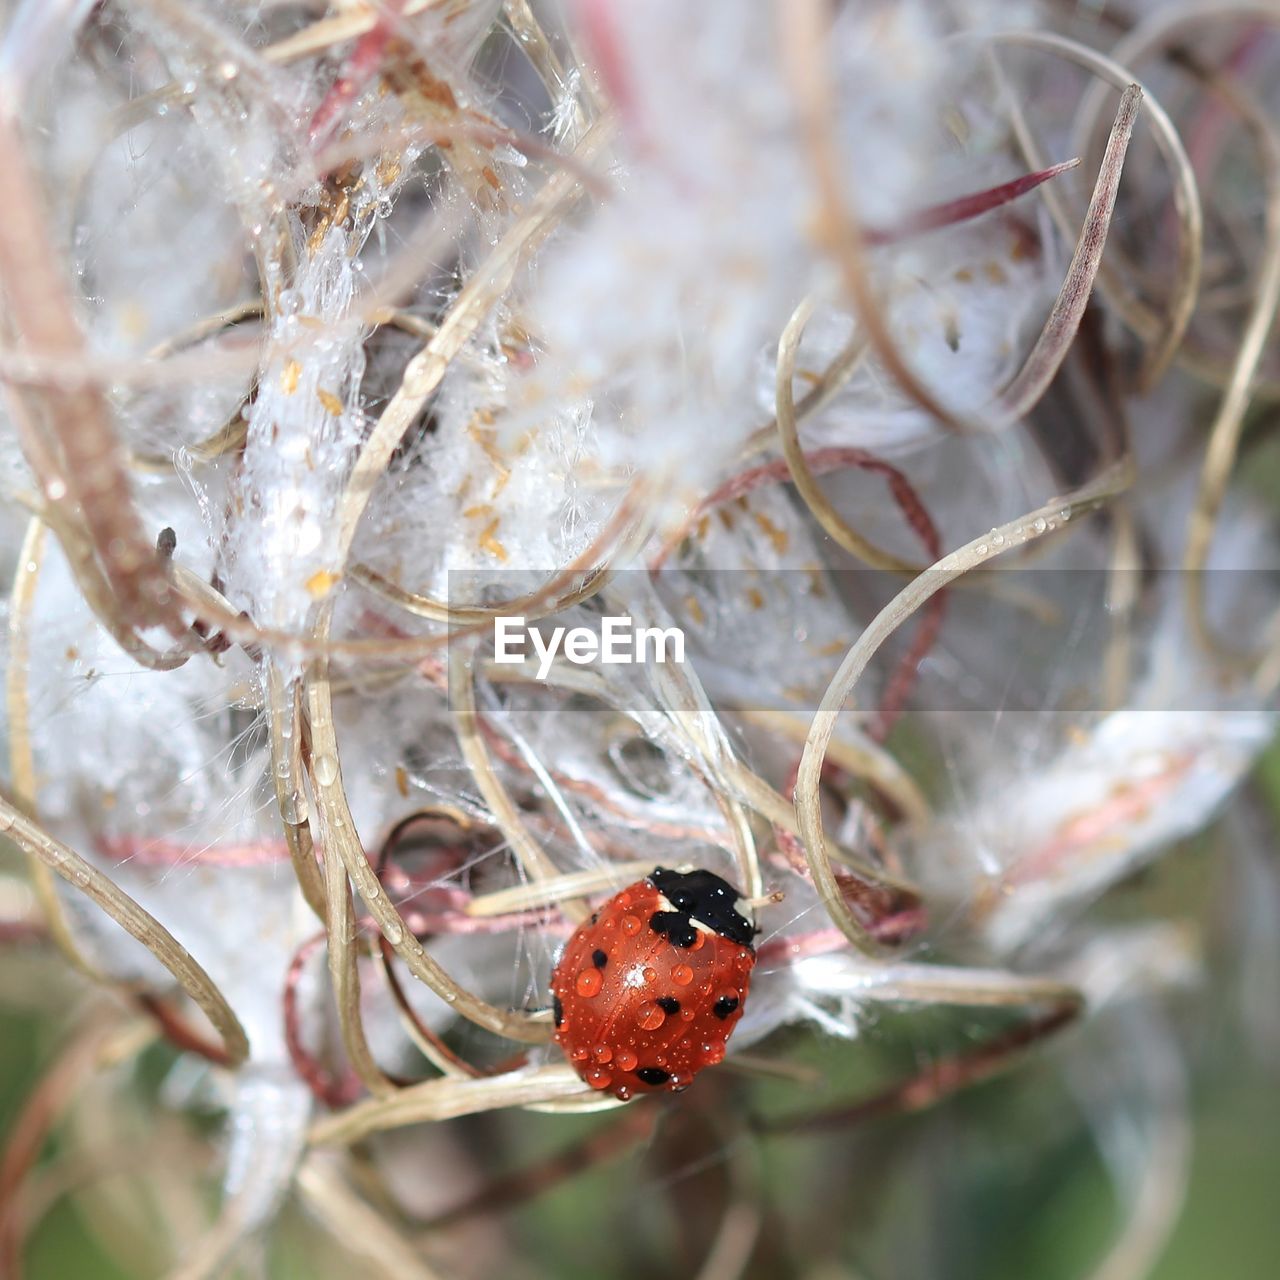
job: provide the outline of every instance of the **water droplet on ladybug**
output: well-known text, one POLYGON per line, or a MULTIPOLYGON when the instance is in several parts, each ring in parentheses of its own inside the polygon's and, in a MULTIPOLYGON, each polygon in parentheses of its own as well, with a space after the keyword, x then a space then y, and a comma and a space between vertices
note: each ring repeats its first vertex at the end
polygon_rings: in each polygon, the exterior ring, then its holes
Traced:
POLYGON ((623 932, 629 936, 633 936, 639 933, 642 926, 639 918, 633 915, 628 914, 621 917, 621 928, 623 932))
POLYGON ((655 982, 657 978, 657 971, 651 967, 645 967, 642 972, 645 983, 655 982))
POLYGON ((612 1081, 612 1074, 608 1071, 601 1068, 595 1068, 587 1073, 587 1081, 593 1088, 600 1089, 606 1089, 612 1081))
POLYGON ((652 1031, 659 1029, 664 1023, 666 1019, 666 1013, 655 1003, 649 1003, 642 1008, 637 1019, 639 1025, 643 1030, 652 1031))
POLYGON ((683 986, 687 986, 693 981, 694 975, 694 971, 690 966, 683 964, 678 964, 671 969, 671 979, 678 985, 683 986))
POLYGON ((614 1062, 618 1069, 622 1071, 629 1071, 634 1069, 638 1061, 637 1055, 629 1049, 620 1049, 614 1055, 614 1062))
POLYGON ((599 1045, 592 1051, 596 1060, 602 1063, 607 1063, 614 1056, 611 1048, 606 1045, 599 1045))
POLYGON ((586 998, 593 997, 599 993, 603 984, 603 978, 599 969, 593 967, 581 970, 575 979, 575 989, 578 995, 586 998))

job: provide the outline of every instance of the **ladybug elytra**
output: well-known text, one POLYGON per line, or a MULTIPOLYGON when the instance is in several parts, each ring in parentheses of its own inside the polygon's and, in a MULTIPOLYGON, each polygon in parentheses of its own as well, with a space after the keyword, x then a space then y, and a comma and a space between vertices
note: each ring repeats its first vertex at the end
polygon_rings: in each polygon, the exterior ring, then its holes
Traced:
POLYGON ((742 1013, 755 960, 753 924, 736 909, 741 896, 726 880, 706 870, 683 872, 661 869, 620 891, 571 936, 550 978, 557 1040, 583 1081, 624 1101, 636 1093, 683 1090, 700 1069, 723 1060, 727 1041, 742 1013))

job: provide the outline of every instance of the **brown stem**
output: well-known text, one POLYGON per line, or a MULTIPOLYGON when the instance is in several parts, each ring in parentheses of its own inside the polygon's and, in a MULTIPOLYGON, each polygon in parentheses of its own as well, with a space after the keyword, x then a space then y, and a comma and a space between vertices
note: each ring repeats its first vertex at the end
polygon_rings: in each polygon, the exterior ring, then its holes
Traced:
MULTIPOLYGON (((61 456, 58 476, 42 475, 53 502, 69 496, 79 504, 82 518, 105 576, 127 621, 140 627, 162 625, 177 637, 186 632, 176 597, 133 506, 123 451, 116 438, 106 398, 98 387, 87 385, 76 388, 49 386, 29 394, 42 410, 43 424, 61 456)), ((31 353, 76 359, 86 352, 57 250, 48 231, 52 223, 13 114, 0 106, 0 172, 5 175, 6 195, 4 217, 0 219, 0 283, 19 342, 31 353)), ((24 434, 23 447, 29 459, 44 453, 41 441, 24 434)))

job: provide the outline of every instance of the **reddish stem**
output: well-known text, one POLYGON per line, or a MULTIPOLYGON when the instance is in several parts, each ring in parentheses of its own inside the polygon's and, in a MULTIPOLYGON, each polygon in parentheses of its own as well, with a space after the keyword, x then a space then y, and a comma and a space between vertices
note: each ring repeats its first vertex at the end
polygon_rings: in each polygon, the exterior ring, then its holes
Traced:
POLYGON ((331 1073, 307 1047, 302 1039, 297 1004, 297 989, 307 962, 320 946, 326 942, 328 936, 323 931, 306 940, 298 949, 290 963, 286 976, 283 997, 283 1015, 286 1046, 295 1070, 319 1101, 330 1108, 337 1108, 352 1104, 360 1095, 362 1084, 350 1068, 340 1078, 331 1073))
POLYGON ((1071 1023, 1080 1011, 1078 1003, 1062 1004, 1053 1010, 999 1033, 972 1050, 947 1057, 879 1093, 852 1104, 818 1110, 755 1123, 756 1131, 768 1134, 798 1134, 824 1132, 853 1125, 886 1114, 924 1110, 957 1091, 983 1081, 1008 1068, 1014 1055, 1071 1023))
POLYGON ((591 1133, 587 1137, 525 1167, 495 1178, 459 1204, 431 1219, 426 1225, 432 1232, 444 1229, 477 1215, 500 1212, 542 1195, 581 1172, 617 1156, 630 1147, 651 1137, 660 1111, 654 1106, 632 1106, 622 1110, 611 1122, 591 1133))
POLYGON ((161 998, 151 993, 138 993, 135 997, 136 1002, 159 1026, 166 1039, 180 1051, 193 1053, 216 1065, 225 1067, 231 1065, 231 1060, 222 1042, 208 1039, 188 1023, 186 1019, 161 998))
POLYGON ((100 853, 116 862, 131 862, 143 866, 169 867, 183 865, 246 867, 269 865, 289 859, 288 847, 283 840, 264 839, 198 847, 192 844, 163 837, 121 836, 112 837, 102 836, 95 841, 95 846, 100 853))
POLYGON ((327 142, 341 122, 342 116, 378 73, 397 22, 408 0, 380 0, 374 25, 358 39, 340 73, 312 117, 309 128, 309 140, 316 151, 327 142))
POLYGON ((1078 157, 1041 170, 1026 174, 1008 182, 956 199, 927 207, 905 215, 893 229, 863 228, 864 243, 873 246, 889 245, 927 232, 973 219, 1010 202, 1029 192, 1048 180, 1079 165, 1078 157))

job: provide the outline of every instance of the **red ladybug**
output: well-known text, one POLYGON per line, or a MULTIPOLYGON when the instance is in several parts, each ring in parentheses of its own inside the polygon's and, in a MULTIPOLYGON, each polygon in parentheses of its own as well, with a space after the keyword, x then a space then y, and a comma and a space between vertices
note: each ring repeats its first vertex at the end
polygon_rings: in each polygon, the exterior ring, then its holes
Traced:
POLYGON ((726 881, 705 869, 684 873, 660 868, 617 894, 571 936, 550 978, 557 1040, 584 1082, 624 1100, 636 1093, 683 1090, 703 1067, 722 1061, 727 1041, 742 1013, 755 960, 753 924, 736 909, 741 895, 726 881))

